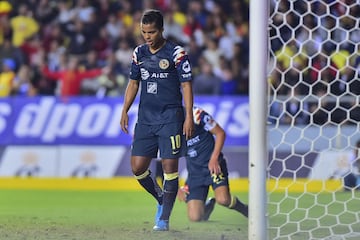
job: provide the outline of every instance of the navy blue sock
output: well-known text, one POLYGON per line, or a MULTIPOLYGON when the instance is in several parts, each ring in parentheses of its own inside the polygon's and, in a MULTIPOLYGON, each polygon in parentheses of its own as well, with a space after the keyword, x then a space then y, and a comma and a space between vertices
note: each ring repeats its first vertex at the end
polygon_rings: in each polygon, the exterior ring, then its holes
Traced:
POLYGON ((230 206, 229 204, 229 209, 232 209, 237 211, 244 215, 246 217, 248 217, 248 206, 240 201, 237 197, 233 196, 232 195, 232 200, 230 206))
POLYGON ((164 180, 163 202, 163 209, 162 214, 160 218, 162 220, 169 220, 170 215, 173 208, 177 193, 179 184, 178 182, 178 178, 176 177, 175 179, 169 180, 164 180))
POLYGON ((162 205, 163 201, 163 199, 162 194, 163 196, 162 190, 155 180, 151 177, 151 174, 150 169, 143 174, 139 176, 135 176, 135 177, 143 188, 148 192, 157 200, 160 205, 162 205))

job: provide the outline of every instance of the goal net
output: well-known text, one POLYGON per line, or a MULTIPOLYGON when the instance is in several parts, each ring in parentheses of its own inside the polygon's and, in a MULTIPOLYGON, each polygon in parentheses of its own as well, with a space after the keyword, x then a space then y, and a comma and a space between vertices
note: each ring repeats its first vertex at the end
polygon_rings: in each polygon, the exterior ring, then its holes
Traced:
POLYGON ((269 160, 267 173, 268 179, 267 191, 268 195, 268 231, 270 239, 360 239, 360 190, 356 190, 356 181, 351 180, 352 173, 356 175, 356 167, 353 163, 356 159, 356 143, 360 138, 360 27, 360 2, 356 0, 325 0, 291 1, 273 0, 270 5, 269 42, 270 58, 269 56, 268 133, 269 160))

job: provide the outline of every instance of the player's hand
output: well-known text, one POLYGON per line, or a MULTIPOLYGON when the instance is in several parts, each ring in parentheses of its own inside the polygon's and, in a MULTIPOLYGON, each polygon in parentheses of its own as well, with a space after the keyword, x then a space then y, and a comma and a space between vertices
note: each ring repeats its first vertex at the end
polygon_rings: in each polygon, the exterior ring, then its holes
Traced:
POLYGON ((121 128, 121 129, 124 133, 128 134, 128 124, 129 118, 127 113, 125 112, 123 112, 121 116, 120 124, 121 128))
POLYGON ((218 159, 213 160, 211 159, 208 164, 208 168, 210 172, 211 175, 215 174, 216 175, 220 174, 222 172, 221 169, 221 168, 217 160, 218 159))
POLYGON ((183 134, 185 135, 186 139, 187 140, 191 138, 191 137, 194 133, 194 122, 192 117, 186 117, 183 127, 183 134))
POLYGON ((185 185, 181 187, 178 190, 177 197, 180 202, 185 202, 188 194, 189 194, 189 190, 188 185, 185 185))

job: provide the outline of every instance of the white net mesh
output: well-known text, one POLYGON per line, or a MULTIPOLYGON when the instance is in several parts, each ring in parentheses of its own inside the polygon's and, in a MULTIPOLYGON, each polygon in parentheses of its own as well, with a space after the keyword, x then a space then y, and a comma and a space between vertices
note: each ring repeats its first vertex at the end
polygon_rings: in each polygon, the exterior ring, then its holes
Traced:
POLYGON ((356 164, 356 144, 360 137, 360 106, 359 102, 360 88, 360 0, 310 0, 308 1, 271 1, 271 7, 269 28, 270 54, 269 90, 269 116, 268 137, 270 157, 268 172, 269 181, 268 190, 268 223, 270 239, 360 239, 360 190, 356 190, 356 184, 360 189, 360 178, 356 164))

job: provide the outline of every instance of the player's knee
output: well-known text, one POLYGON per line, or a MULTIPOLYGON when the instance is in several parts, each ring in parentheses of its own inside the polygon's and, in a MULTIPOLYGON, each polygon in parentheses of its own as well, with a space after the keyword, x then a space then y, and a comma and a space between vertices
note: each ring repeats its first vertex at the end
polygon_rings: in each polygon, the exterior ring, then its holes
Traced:
POLYGON ((133 175, 138 176, 143 174, 147 172, 148 170, 149 169, 145 169, 141 167, 136 165, 132 165, 131 167, 133 175))

